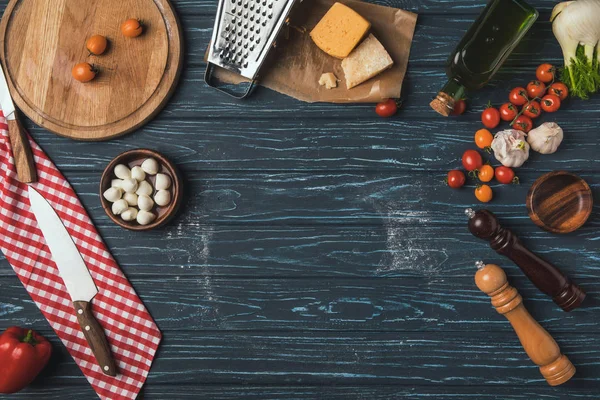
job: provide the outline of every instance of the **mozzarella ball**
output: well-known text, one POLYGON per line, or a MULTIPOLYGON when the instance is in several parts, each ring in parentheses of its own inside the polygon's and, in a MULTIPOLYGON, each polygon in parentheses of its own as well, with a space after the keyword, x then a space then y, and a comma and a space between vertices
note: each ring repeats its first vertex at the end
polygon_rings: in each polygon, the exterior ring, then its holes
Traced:
POLYGON ((145 179, 146 175, 146 174, 143 169, 139 166, 134 166, 131 170, 131 177, 139 182, 143 181, 145 179))
POLYGON ((134 193, 125 193, 123 197, 124 200, 126 200, 129 206, 137 206, 138 200, 138 195, 134 193))
POLYGON ((123 193, 122 189, 118 188, 112 187, 108 189, 103 193, 103 197, 110 202, 115 202, 120 199, 121 199, 123 193))
POLYGON ((121 213, 121 218, 125 221, 132 221, 136 219, 138 214, 138 210, 137 209, 133 207, 129 207, 128 209, 121 213))
POLYGON ((116 188, 121 188, 123 180, 121 179, 114 179, 112 180, 111 181, 111 187, 116 188))
POLYGON ((150 175, 154 175, 158 173, 159 168, 159 164, 156 160, 152 158, 148 158, 142 163, 141 167, 144 172, 150 175))
POLYGON ((150 211, 154 205, 154 202, 149 196, 145 195, 142 195, 138 196, 138 206, 140 210, 146 211, 150 211))
POLYGON ((147 225, 151 223, 156 217, 156 215, 150 212, 144 210, 140 210, 142 211, 139 211, 136 218, 137 222, 141 225, 147 225))
POLYGON ((165 174, 160 173, 156 175, 155 186, 156 190, 164 190, 168 189, 171 185, 171 180, 169 176, 165 174))
POLYGON ((165 206, 169 204, 171 200, 171 196, 170 191, 166 190, 160 190, 155 194, 154 199, 155 203, 160 206, 165 206))
POLYGON ((144 195, 148 196, 152 195, 153 191, 154 191, 150 183, 149 182, 144 180, 145 181, 140 182, 137 189, 136 194, 140 195, 144 195))
POLYGON ((126 200, 122 199, 120 199, 113 203, 112 207, 112 211, 114 215, 119 215, 123 212, 129 208, 129 206, 126 200))
POLYGON ((131 178, 131 170, 126 166, 122 164, 118 164, 114 169, 114 173, 117 178, 122 179, 126 179, 131 178))
POLYGON ((127 193, 135 193, 138 188, 138 181, 132 178, 127 178, 129 179, 124 179, 122 185, 122 189, 127 193))

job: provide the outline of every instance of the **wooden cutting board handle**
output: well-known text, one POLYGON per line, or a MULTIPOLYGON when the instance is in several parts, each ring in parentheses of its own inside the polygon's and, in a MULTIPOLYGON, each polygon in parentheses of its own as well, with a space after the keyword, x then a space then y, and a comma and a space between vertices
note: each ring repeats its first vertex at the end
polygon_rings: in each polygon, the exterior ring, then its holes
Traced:
POLYGON ((7 120, 9 136, 15 164, 18 181, 25 183, 31 183, 37 181, 37 176, 35 164, 27 135, 17 115, 16 116, 17 111, 15 109, 15 119, 11 120, 7 120))
POLYGON ((509 320, 526 352, 533 362, 538 365, 543 376, 551 386, 556 386, 564 383, 571 379, 576 372, 575 368, 568 358, 562 354, 558 345, 552 337, 529 313, 522 303, 522 298, 515 288, 508 284, 506 275, 502 268, 496 265, 477 262, 478 271, 475 276, 475 282, 479 289, 491 297, 492 304, 500 314, 504 315, 509 320))

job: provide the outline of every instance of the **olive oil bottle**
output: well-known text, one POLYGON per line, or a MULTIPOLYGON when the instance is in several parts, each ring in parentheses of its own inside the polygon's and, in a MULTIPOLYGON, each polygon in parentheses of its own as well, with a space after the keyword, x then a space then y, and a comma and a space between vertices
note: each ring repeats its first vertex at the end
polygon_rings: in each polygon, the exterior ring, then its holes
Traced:
POLYGON ((455 101, 463 96, 467 90, 476 90, 487 84, 522 38, 531 27, 539 15, 536 9, 530 6, 522 0, 491 0, 477 19, 469 29, 450 56, 447 63, 446 71, 449 81, 430 104, 433 109, 444 116, 448 116, 453 110, 455 101))

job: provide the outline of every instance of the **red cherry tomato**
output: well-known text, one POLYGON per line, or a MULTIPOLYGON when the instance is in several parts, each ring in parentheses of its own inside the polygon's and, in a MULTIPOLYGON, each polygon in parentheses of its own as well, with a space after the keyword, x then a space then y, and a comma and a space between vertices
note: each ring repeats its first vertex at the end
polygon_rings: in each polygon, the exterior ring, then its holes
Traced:
POLYGON ((458 188, 462 187, 465 183, 466 179, 464 174, 462 171, 458 170, 453 170, 448 172, 447 177, 447 183, 449 187, 457 189, 458 188))
POLYGON ((375 110, 378 115, 385 118, 390 117, 396 114, 398 107, 397 102, 393 99, 388 99, 386 100, 381 102, 376 105, 376 109, 375 110))
POLYGON ((511 168, 503 166, 498 166, 500 167, 495 168, 495 176, 497 181, 503 184, 518 183, 518 179, 515 175, 514 171, 511 168))
POLYGON ((452 115, 461 115, 465 112, 466 108, 466 103, 464 99, 460 99, 455 102, 455 103, 452 115))
POLYGON ((533 119, 538 118, 541 114, 541 110, 540 103, 536 101, 532 100, 532 101, 525 106, 524 105, 524 110, 523 115, 527 116, 533 119))
POLYGON ((545 63, 538 66, 538 67, 536 71, 536 77, 539 81, 547 83, 551 82, 554 78, 555 73, 556 71, 555 67, 550 64, 545 63))
POLYGON ((544 83, 537 80, 535 80, 530 82, 527 86, 527 92, 529 97, 533 99, 537 97, 539 97, 543 96, 546 90, 546 86, 544 83))
POLYGON ((559 110, 561 105, 561 102, 559 97, 555 95, 547 95, 542 98, 541 102, 541 106, 543 110, 550 113, 555 112, 559 110))
POLYGON ((483 161, 481 156, 479 152, 475 150, 468 150, 463 153, 462 159, 462 163, 464 167, 467 171, 473 171, 479 169, 483 165, 483 161))
POLYGON ((555 82, 549 87, 548 92, 549 95, 555 95, 560 98, 561 101, 565 100, 568 96, 569 91, 567 86, 564 83, 560 82, 555 82))
POLYGON ((509 121, 511 121, 516 117, 518 112, 516 107, 513 104, 509 103, 504 103, 500 108, 500 116, 503 121, 511 122, 509 121))
POLYGON ((532 129, 533 125, 532 119, 527 116, 523 115, 521 115, 514 121, 513 126, 514 129, 520 130, 526 133, 527 133, 532 129))
POLYGON ((513 104, 518 106, 522 106, 528 102, 528 97, 526 89, 521 87, 516 87, 510 92, 509 97, 509 101, 513 104))
POLYGON ((487 107, 483 112, 481 116, 481 120, 484 126, 490 129, 494 129, 499 125, 500 121, 500 113, 497 108, 491 107, 487 107))

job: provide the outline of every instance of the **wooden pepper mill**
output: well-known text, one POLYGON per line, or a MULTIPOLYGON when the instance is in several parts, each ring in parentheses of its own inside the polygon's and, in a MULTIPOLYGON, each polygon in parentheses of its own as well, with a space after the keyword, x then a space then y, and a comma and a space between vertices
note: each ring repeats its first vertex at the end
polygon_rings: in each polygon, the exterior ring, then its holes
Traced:
POLYGON ((585 293, 556 267, 552 264, 538 256, 526 248, 512 231, 501 226, 494 214, 487 210, 474 211, 467 208, 466 213, 469 218, 469 230, 474 236, 489 241, 491 248, 515 262, 536 287, 546 294, 552 297, 553 301, 565 311, 570 311, 580 306, 585 297, 585 293))
POLYGON ((498 312, 506 317, 510 322, 527 354, 535 364, 539 366, 541 373, 547 381, 549 385, 554 386, 560 385, 572 378, 576 371, 573 365, 566 356, 562 354, 558 345, 549 333, 534 320, 522 303, 522 298, 515 288, 508 284, 506 274, 499 266, 491 264, 486 265, 480 261, 476 264, 478 270, 475 276, 475 282, 479 289, 491 297, 491 302, 498 312))

